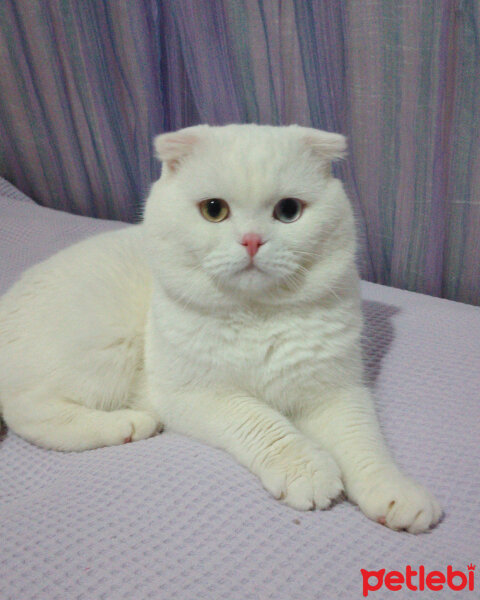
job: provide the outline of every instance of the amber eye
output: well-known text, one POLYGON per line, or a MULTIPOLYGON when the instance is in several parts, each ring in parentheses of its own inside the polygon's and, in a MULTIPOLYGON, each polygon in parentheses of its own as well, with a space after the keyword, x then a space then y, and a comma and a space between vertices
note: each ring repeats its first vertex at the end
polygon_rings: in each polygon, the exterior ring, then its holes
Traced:
POLYGON ((203 217, 208 221, 217 223, 222 221, 226 219, 229 215, 229 206, 225 201, 221 199, 214 198, 202 201, 199 205, 200 211, 203 217))
POLYGON ((274 218, 284 223, 290 223, 295 221, 299 219, 303 211, 304 204, 299 200, 295 198, 285 198, 276 203, 273 213, 274 218))

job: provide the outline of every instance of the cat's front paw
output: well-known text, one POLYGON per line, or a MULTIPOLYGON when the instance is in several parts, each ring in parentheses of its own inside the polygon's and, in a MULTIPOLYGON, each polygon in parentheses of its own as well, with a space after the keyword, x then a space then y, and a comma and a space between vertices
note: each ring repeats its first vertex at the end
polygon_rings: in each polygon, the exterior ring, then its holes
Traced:
POLYGON ((122 444, 148 438, 162 430, 163 426, 157 422, 149 413, 141 411, 129 409, 121 409, 108 413, 110 419, 109 426, 102 429, 102 443, 98 445, 108 446, 122 444))
POLYGON ((405 530, 411 533, 420 533, 426 531, 438 523, 442 514, 442 510, 433 495, 425 488, 411 479, 401 474, 394 473, 382 476, 376 475, 362 482, 360 489, 355 495, 354 500, 367 517, 394 530, 405 530))
POLYGON ((314 449, 307 451, 300 448, 292 447, 284 450, 279 456, 269 460, 264 464, 259 474, 265 488, 276 498, 281 500, 288 505, 298 510, 309 510, 315 508, 324 509, 330 506, 331 502, 340 495, 343 490, 343 486, 340 469, 329 453, 314 449))

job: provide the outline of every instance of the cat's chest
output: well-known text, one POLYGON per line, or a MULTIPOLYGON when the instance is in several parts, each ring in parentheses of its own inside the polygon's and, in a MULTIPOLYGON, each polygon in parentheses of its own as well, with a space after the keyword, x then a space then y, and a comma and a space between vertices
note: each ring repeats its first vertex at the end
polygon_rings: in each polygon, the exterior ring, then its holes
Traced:
POLYGON ((206 342, 210 348, 211 355, 221 357, 224 361, 229 363, 230 369, 242 370, 247 368, 256 370, 265 368, 274 359, 279 360, 277 353, 282 345, 294 343, 295 334, 290 325, 281 322, 261 319, 239 318, 234 316, 226 319, 215 326, 207 327, 200 333, 199 340, 203 347, 206 342))
POLYGON ((326 310, 316 307, 278 311, 263 315, 255 312, 240 311, 218 315, 212 310, 205 314, 174 304, 153 302, 146 348, 148 367, 162 387, 172 391, 225 390, 238 390, 262 399, 284 413, 289 413, 300 399, 314 396, 319 386, 343 376, 349 355, 347 349, 356 339, 358 327, 353 326, 345 311, 326 310))
POLYGON ((176 344, 178 361, 177 375, 181 372, 198 384, 215 386, 221 383, 227 386, 233 385, 266 398, 278 398, 312 383, 322 364, 328 358, 329 350, 324 341, 328 335, 328 328, 320 316, 309 317, 294 315, 273 315, 265 316, 236 314, 214 319, 208 318, 179 319, 168 329, 169 341, 176 344))

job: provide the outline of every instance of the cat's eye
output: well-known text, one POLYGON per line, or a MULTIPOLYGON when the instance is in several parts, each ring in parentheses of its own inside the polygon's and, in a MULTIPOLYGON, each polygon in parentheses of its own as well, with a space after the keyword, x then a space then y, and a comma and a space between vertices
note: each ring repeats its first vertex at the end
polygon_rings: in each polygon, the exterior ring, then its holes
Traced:
POLYGON ((276 203, 273 213, 274 218, 284 223, 291 223, 299 219, 303 211, 304 205, 301 201, 295 198, 285 198, 276 203))
POLYGON ((212 198, 203 201, 199 203, 199 208, 202 215, 208 221, 217 223, 223 221, 228 217, 230 212, 228 204, 224 200, 216 198, 212 198))

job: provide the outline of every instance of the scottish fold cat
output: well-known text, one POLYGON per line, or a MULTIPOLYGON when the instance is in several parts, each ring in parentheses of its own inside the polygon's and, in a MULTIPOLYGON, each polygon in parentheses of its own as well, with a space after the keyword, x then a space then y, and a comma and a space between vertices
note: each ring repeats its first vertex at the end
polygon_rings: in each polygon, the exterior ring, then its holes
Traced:
POLYGON ((423 532, 440 520, 441 511, 432 494, 397 469, 381 435, 369 389, 363 384, 360 342, 362 324, 355 256, 356 248, 352 210, 340 182, 331 175, 331 162, 345 153, 345 138, 340 135, 297 126, 281 127, 238 125, 215 127, 203 125, 157 136, 155 150, 164 167, 161 178, 152 187, 141 224, 90 238, 67 249, 28 270, 0 301, 0 402, 4 420, 16 433, 42 447, 77 451, 147 438, 165 426, 226 450, 259 477, 265 488, 276 498, 297 509, 327 508, 343 491, 367 516, 394 529, 423 532))

